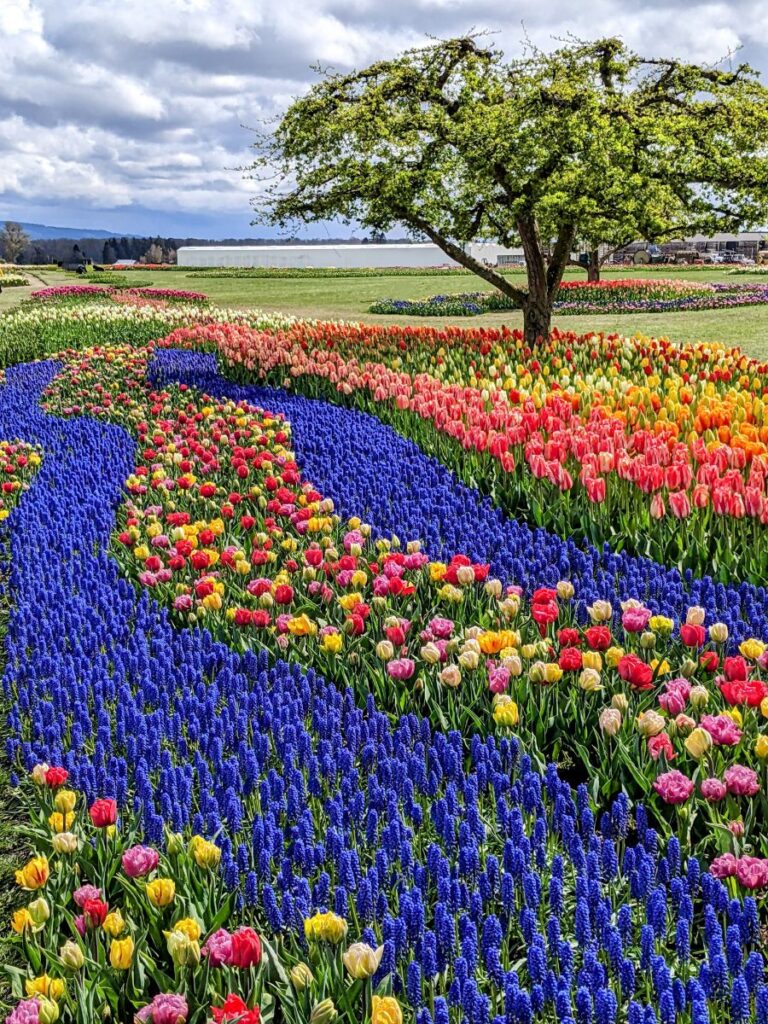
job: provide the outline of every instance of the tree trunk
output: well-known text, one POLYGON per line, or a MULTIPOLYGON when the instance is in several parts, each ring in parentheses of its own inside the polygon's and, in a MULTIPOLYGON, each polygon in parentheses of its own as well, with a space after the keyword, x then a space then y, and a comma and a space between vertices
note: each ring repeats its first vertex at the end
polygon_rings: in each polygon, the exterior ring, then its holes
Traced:
POLYGON ((532 214, 519 219, 518 228, 525 256, 528 289, 526 299, 522 306, 523 312, 525 341, 529 346, 534 347, 549 336, 551 320, 552 300, 549 287, 547 263, 543 251, 537 223, 532 214))
POLYGON ((591 283, 595 283, 600 281, 600 264, 599 255, 597 250, 591 250, 589 253, 589 259, 587 267, 587 280, 591 283))
POLYGON ((551 305, 548 296, 538 302, 534 299, 528 301, 523 309, 524 331, 524 338, 527 345, 534 348, 549 337, 551 330, 551 318, 552 314, 551 305))

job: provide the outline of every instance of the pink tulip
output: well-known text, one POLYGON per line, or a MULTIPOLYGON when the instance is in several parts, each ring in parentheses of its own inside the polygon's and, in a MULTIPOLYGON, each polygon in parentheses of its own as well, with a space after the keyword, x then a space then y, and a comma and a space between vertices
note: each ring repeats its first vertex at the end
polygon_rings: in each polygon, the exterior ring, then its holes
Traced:
POLYGON ((666 804, 677 805, 687 802, 694 790, 694 782, 678 770, 672 770, 658 776, 653 785, 654 789, 666 804))
POLYGON ((721 780, 714 778, 707 778, 702 781, 700 785, 700 791, 703 797, 708 801, 713 803, 721 800, 726 796, 727 790, 726 786, 721 780))
POLYGON ((85 884, 73 892, 73 899, 77 906, 82 909, 88 900, 101 898, 101 890, 90 884, 85 884))
POLYGON ((230 963, 232 952, 232 935, 225 929, 221 928, 209 936, 201 951, 203 956, 207 957, 209 965, 212 967, 222 966, 230 963))
POLYGON ((752 796, 759 792, 760 788, 757 773, 752 769, 742 765, 733 765, 724 771, 724 781, 729 793, 736 796, 752 796))
POLYGON ((413 675, 415 670, 415 662, 409 658, 398 658, 388 662, 386 667, 388 675, 397 680, 402 681, 410 679, 413 675))
POLYGON ((159 854, 153 848, 141 845, 136 845, 125 851, 121 859, 123 869, 128 876, 132 878, 142 877, 148 874, 157 867, 159 860, 159 854))
POLYGON ((753 889, 765 887, 768 883, 768 861, 750 856, 743 856, 738 861, 735 874, 739 883, 746 888, 753 889))

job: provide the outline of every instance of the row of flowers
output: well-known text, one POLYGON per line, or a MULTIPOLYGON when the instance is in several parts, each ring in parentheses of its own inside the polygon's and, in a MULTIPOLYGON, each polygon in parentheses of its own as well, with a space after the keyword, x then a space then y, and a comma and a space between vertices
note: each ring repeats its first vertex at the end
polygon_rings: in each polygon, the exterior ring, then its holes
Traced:
MULTIPOLYGON (((367 328, 335 329, 348 343, 337 347, 335 331, 299 324, 287 332, 263 332, 236 325, 216 325, 177 329, 160 344, 215 347, 228 372, 238 377, 292 385, 308 395, 344 402, 377 414, 456 470, 464 479, 487 490, 508 513, 522 512, 561 534, 628 549, 666 563, 724 579, 763 579, 762 562, 758 542, 768 518, 768 457, 763 458, 764 442, 758 440, 752 453, 736 440, 707 442, 706 431, 691 431, 685 441, 668 429, 665 409, 650 422, 630 422, 622 409, 609 410, 599 399, 589 406, 584 395, 559 387, 534 397, 486 387, 448 384, 428 373, 413 374, 379 363, 346 356, 338 349, 367 334, 367 328)), ((701 400, 700 416, 710 418, 711 398, 738 423, 738 408, 717 399, 713 381, 710 396, 701 400)), ((745 389, 740 395, 762 420, 762 400, 745 389)), ((744 422, 742 434, 758 433, 744 422)))
POLYGON ((30 283, 25 275, 11 271, 5 270, 0 266, 0 289, 4 288, 19 287, 26 287, 30 283))
POLYGON ((178 289, 143 287, 126 290, 113 285, 93 284, 74 284, 47 287, 33 292, 31 298, 39 301, 92 299, 96 297, 113 297, 121 301, 131 297, 172 302, 184 302, 203 303, 207 302, 207 296, 203 293, 178 289))
MULTIPOLYGON (((768 288, 765 284, 709 283, 680 279, 623 279, 609 278, 597 282, 563 281, 553 308, 556 313, 567 315, 584 314, 661 313, 730 308, 768 303, 768 288)), ((494 290, 466 293, 436 295, 422 300, 381 299, 374 302, 369 309, 370 313, 418 316, 473 316, 498 310, 515 310, 519 306, 500 292, 494 290)))

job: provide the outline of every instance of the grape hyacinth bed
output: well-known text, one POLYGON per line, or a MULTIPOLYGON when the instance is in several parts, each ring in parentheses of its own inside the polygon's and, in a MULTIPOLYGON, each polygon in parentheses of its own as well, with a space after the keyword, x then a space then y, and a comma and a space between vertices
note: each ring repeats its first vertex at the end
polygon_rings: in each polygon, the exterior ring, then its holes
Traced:
MULTIPOLYGON (((271 335, 277 360, 296 325, 252 313, 233 326, 210 309, 200 330, 175 307, 93 306, 84 337, 71 330, 73 306, 65 301, 36 325, 25 310, 0 326, 19 350, 56 358, 8 365, 0 392, 0 446, 10 609, 5 640, 6 751, 29 822, 23 829, 31 856, 18 867, 9 1022, 115 1021, 412 1024, 651 1024, 768 1021, 763 935, 768 866, 763 829, 768 751, 768 594, 737 576, 722 581, 517 521, 476 482, 460 479, 427 434, 348 404, 274 387, 267 364, 232 361, 231 334, 256 345, 271 335), (51 347, 57 316, 65 344, 51 347)), ((705 365, 735 366, 739 358, 711 353, 705 365)), ((659 350, 658 365, 673 372, 675 350, 659 350)), ((407 360, 420 360, 428 340, 417 336, 407 360)), ((763 371, 751 367, 738 387, 746 392, 763 371)), ((292 381, 303 390, 312 370, 303 364, 292 381)), ((362 344, 338 324, 334 335, 353 347, 362 344)), ((304 325, 316 343, 334 328, 304 325)), ((450 372, 435 350, 435 374, 450 372)))

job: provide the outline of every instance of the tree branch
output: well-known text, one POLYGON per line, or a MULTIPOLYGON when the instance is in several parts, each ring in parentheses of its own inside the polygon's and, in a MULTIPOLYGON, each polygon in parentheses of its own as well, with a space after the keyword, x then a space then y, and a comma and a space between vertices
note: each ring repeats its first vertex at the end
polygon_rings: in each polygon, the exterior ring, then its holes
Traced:
POLYGON ((483 263, 477 260, 434 228, 429 222, 419 215, 402 207, 392 209, 399 220, 422 232, 451 258, 487 282, 517 303, 523 309, 528 300, 528 292, 516 287, 505 278, 483 263))
POLYGON ((558 234, 555 245, 549 258, 547 266, 547 286, 549 297, 553 297, 560 285, 565 267, 569 259, 575 238, 576 228, 575 223, 569 223, 562 226, 558 234))

